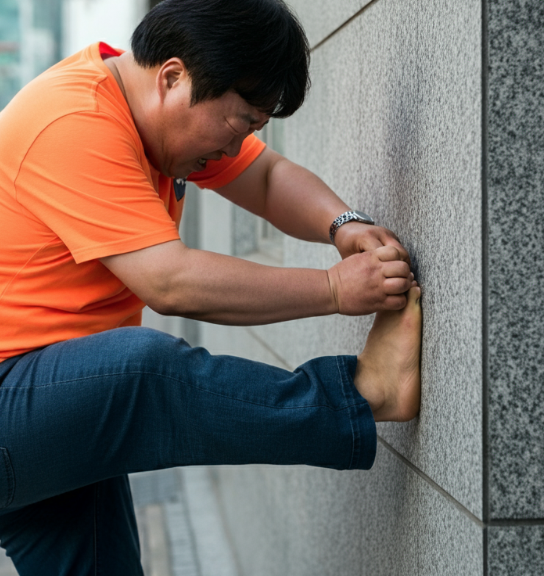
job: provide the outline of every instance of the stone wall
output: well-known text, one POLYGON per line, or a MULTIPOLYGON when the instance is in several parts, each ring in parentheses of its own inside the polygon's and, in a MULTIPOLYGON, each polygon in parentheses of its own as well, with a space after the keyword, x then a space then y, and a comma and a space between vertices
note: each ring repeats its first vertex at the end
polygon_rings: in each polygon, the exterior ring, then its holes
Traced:
MULTIPOLYGON (((411 253, 424 296, 423 387, 421 416, 409 424, 381 424, 377 461, 371 472, 335 472, 302 467, 290 468, 257 467, 218 469, 215 474, 224 512, 244 576, 304 575, 494 575, 544 573, 543 304, 544 143, 543 138, 544 82, 543 57, 544 4, 538 0, 477 2, 473 0, 342 0, 294 0, 290 3, 302 20, 312 45, 312 91, 306 104, 285 126, 285 154, 318 174, 352 206, 372 214, 379 223, 396 231, 411 253)), ((312 356, 360 351, 372 319, 330 317, 250 329, 216 328, 207 331, 202 342, 215 350, 247 356, 293 368, 312 356)), ((328 267, 337 260, 334 249, 285 239, 284 265, 328 267)))
MULTIPOLYGON (((411 253, 417 277, 423 289, 422 409, 419 417, 408 424, 380 424, 377 460, 371 472, 337 472, 304 467, 226 467, 213 470, 225 522, 228 526, 242 576, 393 576, 488 576, 544 574, 544 301, 544 199, 544 2, 534 0, 290 0, 307 31, 312 49, 312 90, 305 106, 284 124, 282 148, 287 156, 319 174, 349 205, 373 215, 378 223, 394 230, 411 253)), ((326 317, 264 327, 236 328, 200 325, 197 338, 213 352, 245 356, 292 369, 312 356, 360 352, 373 318, 326 317)), ((238 255, 233 223, 243 221, 225 202, 201 192, 194 214, 201 231, 193 245, 238 255)), ((283 265, 329 268, 338 258, 333 248, 284 239, 283 265)))

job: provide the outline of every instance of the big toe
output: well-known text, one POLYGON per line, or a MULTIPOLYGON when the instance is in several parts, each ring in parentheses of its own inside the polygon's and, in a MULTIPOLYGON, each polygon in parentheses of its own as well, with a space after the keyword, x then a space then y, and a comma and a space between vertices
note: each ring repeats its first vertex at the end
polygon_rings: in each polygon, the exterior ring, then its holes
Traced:
POLYGON ((421 296, 421 288, 418 286, 414 286, 409 289, 407 297, 407 303, 410 304, 414 305, 418 305, 420 304, 421 296))

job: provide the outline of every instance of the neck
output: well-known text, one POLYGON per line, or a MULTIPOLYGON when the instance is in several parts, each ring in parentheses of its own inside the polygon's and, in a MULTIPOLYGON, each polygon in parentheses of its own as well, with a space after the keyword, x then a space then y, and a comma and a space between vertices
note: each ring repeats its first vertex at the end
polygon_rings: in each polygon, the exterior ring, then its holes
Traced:
POLYGON ((111 57, 106 59, 104 63, 109 69, 112 73, 114 77, 126 100, 128 101, 126 91, 122 77, 118 67, 117 62, 121 57, 111 57))
POLYGON ((158 96, 156 86, 156 77, 158 68, 144 68, 137 64, 131 52, 125 52, 121 56, 108 58, 105 63, 112 73, 120 88, 130 109, 134 122, 147 154, 148 150, 146 144, 148 136, 148 132, 154 124, 154 112, 158 96))

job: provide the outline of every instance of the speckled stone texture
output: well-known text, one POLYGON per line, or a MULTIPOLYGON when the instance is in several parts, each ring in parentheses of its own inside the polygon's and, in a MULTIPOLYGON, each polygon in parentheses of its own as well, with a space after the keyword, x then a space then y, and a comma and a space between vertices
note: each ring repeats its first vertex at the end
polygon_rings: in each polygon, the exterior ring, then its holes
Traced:
POLYGON ((362 9, 370 4, 373 0, 342 0, 338 1, 324 0, 291 0, 286 2, 291 6, 301 22, 305 30, 311 47, 316 45, 357 13, 362 9))
MULTIPOLYGON (((423 289, 424 328, 422 412, 412 423, 380 425, 379 433, 393 446, 478 517, 482 518, 482 401, 481 132, 481 9, 473 0, 381 0, 373 4, 312 54, 313 87, 306 104, 286 125, 286 155, 318 174, 350 205, 373 215, 377 222, 395 231, 410 251, 423 289)), ((327 317, 255 329, 293 368, 312 356, 361 352, 372 318, 327 317)), ((334 248, 288 240, 285 246, 286 266, 329 267, 339 259, 334 248)))
MULTIPOLYGON (((482 3, 471 0, 388 0, 336 2, 293 0, 314 46, 364 7, 361 13, 312 53, 313 89, 304 108, 285 124, 285 155, 315 171, 352 206, 374 215, 378 223, 395 230, 410 251, 423 292, 422 410, 419 418, 408 424, 380 424, 379 435, 431 481, 412 471, 405 461, 380 443, 375 468, 369 472, 342 473, 306 468, 268 468, 218 469, 216 474, 228 525, 243 568, 242 576, 432 575, 544 575, 544 297, 544 195, 544 3, 540 0, 484 0, 489 23, 482 28, 482 3), (489 70, 482 70, 482 45, 488 45, 489 70), (492 520, 486 529, 487 548, 479 519, 492 520), (485 460, 483 442, 487 432, 488 452, 485 460), (515 519, 536 519, 527 525, 515 519)), ((232 353, 292 368, 313 356, 360 352, 373 318, 326 317, 250 329, 220 327, 203 330, 203 344, 218 352, 232 353)), ((285 243, 285 265, 327 268, 339 259, 333 247, 308 244, 289 239, 285 243)))
POLYGON ((489 4, 489 104, 488 136, 489 290, 489 426, 490 518, 544 518, 544 249, 544 2, 540 0, 491 0, 489 4))
POLYGON ((515 527, 489 527, 488 532, 488 576, 542 576, 544 572, 544 526, 517 526, 515 527))
POLYGON ((369 473, 338 472, 307 467, 269 467, 217 468, 218 485, 224 516, 239 555, 242 576, 471 576, 483 576, 482 529, 379 444, 376 464, 369 473))

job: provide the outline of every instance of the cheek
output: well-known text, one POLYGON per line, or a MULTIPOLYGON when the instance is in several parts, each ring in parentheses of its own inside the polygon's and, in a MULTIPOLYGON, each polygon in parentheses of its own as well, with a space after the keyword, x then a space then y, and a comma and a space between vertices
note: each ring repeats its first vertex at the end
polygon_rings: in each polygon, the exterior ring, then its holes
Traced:
POLYGON ((237 137, 233 135, 231 131, 217 126, 213 127, 209 125, 194 126, 191 130, 184 130, 184 128, 171 126, 165 127, 165 135, 163 147, 165 154, 176 157, 178 161, 191 161, 197 158, 228 148, 237 137))

